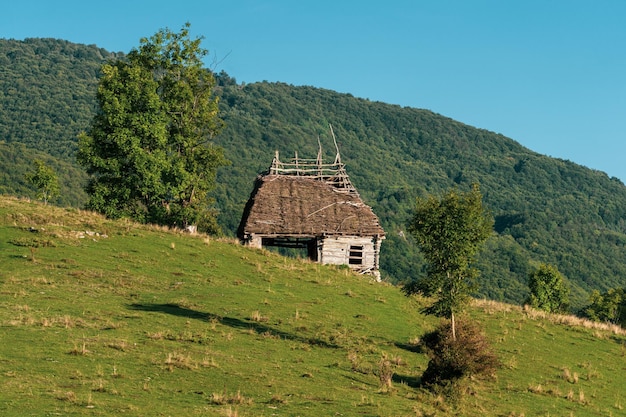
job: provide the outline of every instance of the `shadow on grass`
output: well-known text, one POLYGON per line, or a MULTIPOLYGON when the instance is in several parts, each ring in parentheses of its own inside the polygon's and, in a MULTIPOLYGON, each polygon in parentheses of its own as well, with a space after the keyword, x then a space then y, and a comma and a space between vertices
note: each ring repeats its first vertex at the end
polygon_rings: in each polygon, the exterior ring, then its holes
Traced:
POLYGON ((396 342, 395 345, 397 347, 404 350, 415 353, 424 353, 422 347, 418 344, 404 343, 396 342))
POLYGON ((394 383, 405 384, 412 388, 418 388, 423 387, 421 377, 417 376, 402 375, 393 373, 392 380, 394 383))
POLYGON ((287 340, 293 340, 312 345, 328 348, 339 348, 340 346, 333 344, 321 339, 303 337, 279 330, 255 321, 249 320, 243 320, 236 318, 219 316, 211 313, 207 313, 179 306, 179 305, 170 303, 164 304, 146 304, 132 303, 129 308, 139 311, 157 312, 190 319, 195 319, 203 321, 210 321, 214 320, 226 326, 236 329, 252 329, 258 334, 267 335, 287 340))

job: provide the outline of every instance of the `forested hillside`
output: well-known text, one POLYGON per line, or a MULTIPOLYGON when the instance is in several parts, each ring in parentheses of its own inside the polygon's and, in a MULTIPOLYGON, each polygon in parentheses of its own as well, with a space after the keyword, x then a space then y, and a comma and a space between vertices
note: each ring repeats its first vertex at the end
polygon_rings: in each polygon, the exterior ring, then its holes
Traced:
POLYGON ((39 160, 53 169, 59 179, 60 191, 59 196, 53 199, 51 203, 63 206, 77 206, 86 200, 86 194, 83 188, 86 180, 86 173, 70 159, 56 158, 42 151, 31 149, 20 143, 7 143, 0 140, 0 194, 25 196, 35 198, 36 192, 26 179, 26 174, 34 172, 35 168, 34 160, 39 160))
POLYGON ((82 188, 86 178, 84 171, 76 165, 75 158, 77 134, 88 126, 94 114, 98 72, 103 61, 117 55, 93 46, 81 45, 55 39, 27 39, 23 41, 9 40, 0 40, 0 162, 2 169, 0 173, 0 193, 31 195, 23 175, 31 169, 34 158, 42 159, 57 171, 61 185, 61 194, 55 202, 62 205, 80 206, 87 198, 82 188))
POLYGON ((73 159, 76 148, 76 135, 88 125, 94 113, 98 71, 103 61, 115 55, 94 46, 79 45, 57 39, 26 39, 25 41, 5 40, 0 41, 0 94, 1 112, 0 137, 10 143, 17 142, 25 144, 32 148, 45 151, 54 156, 73 159))
POLYGON ((382 248, 381 261, 383 270, 394 279, 402 281, 416 277, 421 273, 422 261, 412 244, 406 240, 405 227, 415 196, 441 192, 451 187, 466 189, 474 182, 479 183, 487 206, 495 217, 496 236, 490 241, 480 260, 482 273, 480 294, 495 299, 522 303, 527 291, 527 274, 539 261, 553 264, 571 280, 574 305, 584 302, 590 289, 623 286, 626 281, 626 188, 619 180, 570 162, 540 155, 501 135, 471 127, 426 110, 406 108, 360 99, 348 95, 311 87, 298 87, 277 83, 259 83, 243 86, 221 73, 222 115, 228 126, 218 140, 234 164, 222 171, 217 199, 222 211, 222 223, 231 229, 235 226, 255 175, 269 166, 274 150, 280 150, 286 158, 297 150, 301 156, 316 156, 318 135, 329 159, 334 156, 334 148, 328 129, 329 122, 333 125, 344 161, 355 185, 366 201, 373 206, 388 234, 382 248))
MULTIPOLYGON (((384 277, 396 282, 414 279, 422 273, 422 259, 404 231, 415 196, 430 193, 439 193, 451 187, 466 189, 474 182, 479 183, 487 206, 496 218, 495 232, 480 260, 482 275, 477 295, 521 304, 527 293, 526 276, 538 261, 553 264, 570 280, 574 307, 584 305, 590 290, 626 286, 626 188, 619 180, 570 162, 540 155, 501 135, 471 127, 429 111, 374 102, 323 89, 265 82, 243 85, 221 72, 216 92, 221 98, 221 115, 227 126, 215 142, 223 147, 231 165, 220 171, 214 196, 220 213, 220 222, 226 233, 234 233, 256 175, 268 168, 276 149, 285 160, 296 151, 303 157, 316 157, 319 136, 326 159, 333 159, 335 150, 327 125, 333 125, 344 161, 353 182, 366 202, 372 205, 387 233, 381 258, 384 277)), ((0 120, 1 162, 0 192, 22 194, 25 189, 15 172, 28 170, 37 150, 68 164, 73 164, 77 133, 86 128, 93 115, 98 69, 102 62, 113 55, 99 48, 46 39, 32 39, 24 41, 0 40, 0 120), (16 152, 17 142, 26 145, 16 152)), ((77 192, 63 204, 81 205, 84 197, 77 192)), ((73 168, 56 162, 55 168, 70 173, 73 168)), ((72 172, 65 181, 75 181, 85 178, 72 172)))

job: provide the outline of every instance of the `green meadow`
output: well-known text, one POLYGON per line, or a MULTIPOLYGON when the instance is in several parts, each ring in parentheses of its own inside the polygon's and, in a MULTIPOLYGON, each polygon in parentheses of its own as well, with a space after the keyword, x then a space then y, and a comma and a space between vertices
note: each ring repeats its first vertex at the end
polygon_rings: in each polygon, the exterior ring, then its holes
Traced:
POLYGON ((516 306, 476 300, 467 313, 482 325, 503 366, 491 378, 464 381, 454 399, 435 394, 422 387, 419 380, 428 360, 417 344, 421 335, 435 327, 437 320, 419 313, 427 300, 405 297, 398 288, 340 268, 329 267, 240 246, 237 242, 190 235, 124 221, 111 221, 90 212, 56 207, 0 196, 0 414, 4 416, 391 416, 617 416, 626 414, 626 334, 619 328, 599 325, 566 316, 550 316, 516 306), (381 381, 385 366, 390 364, 393 374, 390 388, 381 381))

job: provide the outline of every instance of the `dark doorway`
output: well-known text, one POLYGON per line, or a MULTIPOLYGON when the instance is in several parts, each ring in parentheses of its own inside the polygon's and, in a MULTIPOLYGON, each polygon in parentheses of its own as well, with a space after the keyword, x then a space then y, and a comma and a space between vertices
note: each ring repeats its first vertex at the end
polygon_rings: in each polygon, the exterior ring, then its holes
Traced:
POLYGON ((304 238, 275 237, 273 238, 262 238, 262 246, 270 250, 274 250, 282 255, 297 258, 303 258, 305 257, 313 261, 318 261, 318 248, 317 239, 308 237, 304 238))

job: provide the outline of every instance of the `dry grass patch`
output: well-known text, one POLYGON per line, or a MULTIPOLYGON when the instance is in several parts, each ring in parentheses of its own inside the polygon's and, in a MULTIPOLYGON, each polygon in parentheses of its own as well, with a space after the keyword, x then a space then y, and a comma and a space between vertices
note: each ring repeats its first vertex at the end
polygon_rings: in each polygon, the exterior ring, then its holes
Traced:
POLYGON ((106 343, 105 346, 122 352, 125 352, 131 349, 133 345, 132 345, 128 342, 125 340, 115 340, 106 343))
POLYGON ((212 393, 210 401, 212 405, 225 405, 229 404, 234 405, 249 405, 253 403, 253 399, 244 397, 239 390, 234 394, 229 394, 225 391, 222 393, 212 393))
POLYGON ((170 334, 170 332, 168 331, 156 331, 158 332, 148 333, 146 335, 147 337, 152 340, 162 340, 166 338, 166 336, 170 334))
POLYGON ((396 356, 393 357, 389 359, 394 366, 403 366, 407 365, 407 362, 401 357, 396 355, 396 356))
POLYGON ((257 311, 253 311, 250 317, 250 320, 256 322, 265 322, 269 321, 269 317, 265 316, 264 316, 259 312, 261 311, 255 310, 257 311))
POLYGON ((391 360, 388 359, 386 355, 383 355, 378 365, 378 375, 380 384, 380 388, 381 392, 385 393, 391 391, 392 387, 392 379, 394 372, 391 360))
POLYGON ((570 383, 574 384, 578 383, 579 379, 578 373, 574 372, 573 373, 569 370, 570 369, 566 367, 562 369, 562 379, 563 379, 570 383))
POLYGON ((78 400, 76 393, 72 391, 66 391, 64 392, 59 392, 55 393, 55 397, 59 400, 64 401, 71 403, 76 403, 78 400))
POLYGON ((584 391, 580 389, 577 394, 572 390, 570 389, 568 393, 565 397, 567 400, 578 403, 584 405, 590 404, 589 403, 586 398, 584 391))
POLYGON ((600 378, 600 373, 591 365, 592 364, 587 362, 580 365, 580 366, 587 371, 586 380, 588 381, 592 381, 590 380, 594 379, 600 378))
POLYGON ((10 327, 27 326, 32 326, 38 323, 36 319, 31 316, 29 316, 19 315, 19 316, 13 319, 3 322, 3 325, 12 326, 10 327))
POLYGON ((192 359, 189 355, 185 355, 180 353, 175 352, 173 353, 168 353, 167 357, 164 363, 168 371, 172 372, 175 368, 187 370, 192 370, 198 367, 196 363, 192 359))
POLYGON ((99 378, 99 379, 93 382, 92 392, 107 392, 107 390, 105 386, 105 382, 103 379, 99 378))
POLYGON ((279 394, 273 394, 268 403, 274 405, 280 405, 287 404, 288 402, 284 397, 279 394))
POLYGON ((85 340, 84 342, 83 340, 82 344, 75 344, 73 348, 68 352, 70 355, 81 356, 86 356, 91 353, 91 351, 87 349, 85 340))
POLYGON ((205 368, 219 368, 219 366, 218 364, 213 357, 205 357, 200 363, 201 366, 205 368))
POLYGON ((490 300, 480 299, 473 299, 472 304, 476 307, 480 308, 485 312, 489 314, 493 314, 497 312, 518 312, 523 313, 525 317, 534 320, 541 321, 545 320, 555 324, 560 324, 572 327, 576 327, 595 330, 594 336, 601 339, 606 339, 606 333, 615 335, 626 336, 626 330, 618 325, 614 324, 594 321, 572 315, 547 313, 547 312, 533 308, 527 305, 522 307, 490 300))

